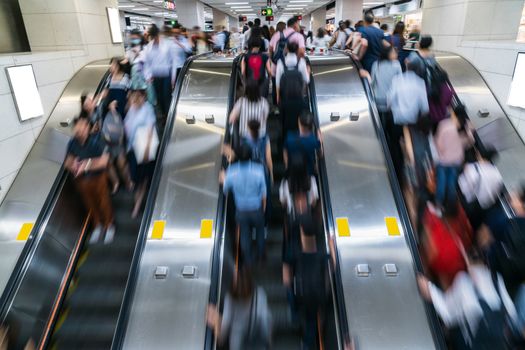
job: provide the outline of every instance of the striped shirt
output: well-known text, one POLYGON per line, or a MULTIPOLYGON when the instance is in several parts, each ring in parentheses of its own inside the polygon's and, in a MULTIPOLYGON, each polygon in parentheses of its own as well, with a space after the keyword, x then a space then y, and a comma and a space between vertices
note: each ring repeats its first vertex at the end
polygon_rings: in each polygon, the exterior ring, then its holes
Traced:
POLYGON ((259 121, 261 126, 260 127, 259 137, 264 137, 266 134, 266 124, 269 112, 269 105, 266 99, 262 97, 257 102, 253 102, 249 101, 246 97, 241 97, 236 103, 232 110, 232 114, 239 116, 239 132, 241 137, 246 137, 249 135, 248 122, 251 120, 255 119, 259 121))

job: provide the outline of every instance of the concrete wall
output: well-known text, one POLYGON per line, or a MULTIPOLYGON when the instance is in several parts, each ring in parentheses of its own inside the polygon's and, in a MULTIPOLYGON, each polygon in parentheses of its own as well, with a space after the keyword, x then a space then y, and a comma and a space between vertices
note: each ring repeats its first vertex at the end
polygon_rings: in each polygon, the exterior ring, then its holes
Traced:
POLYGON ((521 136, 525 139, 525 109, 508 106, 507 103, 514 67, 518 52, 525 52, 525 43, 516 43, 516 39, 522 10, 525 2, 521 0, 488 1, 460 0, 426 0, 424 3, 422 25, 422 32, 430 34, 434 37, 434 49, 439 50, 453 52, 461 55, 471 62, 482 74, 518 130, 521 136))
POLYGON ((119 44, 112 45, 106 11, 106 7, 117 7, 117 0, 19 0, 31 47, 33 52, 18 54, 0 55, 0 165, 0 203, 35 141, 67 83, 78 69, 92 61, 123 54, 123 46, 119 44), (32 64, 44 108, 44 116, 20 123, 5 72, 5 67, 23 64, 32 64))

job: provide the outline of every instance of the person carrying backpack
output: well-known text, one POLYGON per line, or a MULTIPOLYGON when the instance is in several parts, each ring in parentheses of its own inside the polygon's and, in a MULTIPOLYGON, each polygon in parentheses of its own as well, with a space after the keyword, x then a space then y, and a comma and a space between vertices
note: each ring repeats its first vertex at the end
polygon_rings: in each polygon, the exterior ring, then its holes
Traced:
POLYGON ((276 72, 276 80, 277 102, 280 108, 280 112, 283 124, 283 137, 290 131, 297 130, 297 119, 300 114, 307 106, 305 99, 306 86, 310 80, 310 72, 305 60, 298 55, 298 45, 292 41, 287 44, 287 53, 284 59, 278 62, 276 72))
POLYGON ((425 81, 427 92, 429 107, 429 116, 434 128, 442 120, 450 117, 449 108, 451 104, 454 92, 448 81, 447 73, 441 67, 437 62, 431 48, 434 39, 429 35, 425 35, 421 37, 417 51, 411 53, 407 58, 416 68, 415 72, 425 81))
POLYGON ((318 231, 317 226, 311 217, 303 217, 300 226, 300 249, 294 254, 288 257, 283 268, 283 279, 286 286, 293 289, 293 292, 301 320, 301 325, 303 349, 317 349, 318 340, 317 338, 318 330, 323 328, 325 309, 329 294, 328 264, 331 256, 317 248, 317 239, 318 231))
POLYGON ((212 328, 218 340, 218 344, 225 344, 228 340, 230 350, 239 350, 246 349, 259 350, 268 349, 271 345, 272 316, 269 308, 266 294, 263 288, 255 286, 250 273, 247 269, 242 268, 232 280, 231 286, 225 297, 223 312, 222 317, 215 305, 208 306, 207 321, 208 326, 212 328))
POLYGON ((241 71, 243 76, 246 80, 251 79, 257 82, 263 97, 268 96, 268 81, 267 76, 271 74, 270 58, 265 53, 261 52, 261 47, 262 41, 259 35, 255 35, 261 30, 258 28, 254 28, 248 43, 249 51, 243 58, 241 62, 241 71))
POLYGON ((483 262, 474 250, 467 258, 468 273, 463 271, 457 274, 452 285, 444 292, 422 275, 418 276, 418 285, 423 298, 428 301, 432 302, 437 313, 451 333, 451 339, 455 349, 489 350, 498 349, 507 349, 507 334, 518 325, 518 319, 516 309, 508 293, 501 276, 492 272, 483 262))

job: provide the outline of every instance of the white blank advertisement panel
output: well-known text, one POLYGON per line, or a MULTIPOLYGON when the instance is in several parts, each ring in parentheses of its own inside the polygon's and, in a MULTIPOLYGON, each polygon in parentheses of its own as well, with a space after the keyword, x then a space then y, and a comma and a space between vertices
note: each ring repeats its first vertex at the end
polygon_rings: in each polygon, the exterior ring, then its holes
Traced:
POLYGON ((32 65, 23 65, 21 66, 6 67, 6 71, 14 98, 16 107, 21 121, 25 121, 34 118, 43 116, 44 112, 40 96, 34 74, 32 65))
POLYGON ((507 104, 511 106, 525 108, 525 53, 518 53, 517 59, 510 91, 508 100, 507 104))

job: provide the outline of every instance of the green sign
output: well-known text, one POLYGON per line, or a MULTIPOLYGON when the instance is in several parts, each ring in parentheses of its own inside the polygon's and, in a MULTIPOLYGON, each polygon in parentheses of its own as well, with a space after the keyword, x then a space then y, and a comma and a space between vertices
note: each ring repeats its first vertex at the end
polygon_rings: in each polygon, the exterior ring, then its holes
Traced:
POLYGON ((261 9, 261 16, 273 16, 273 9, 270 7, 266 7, 261 9))

